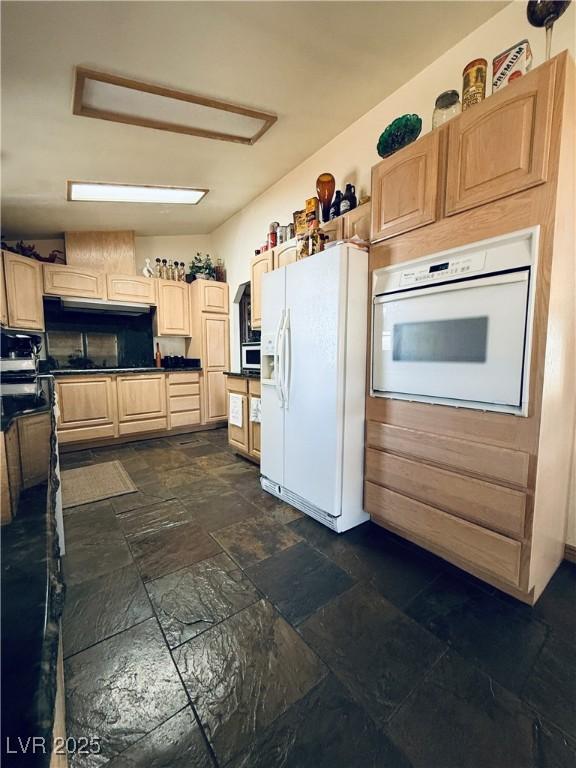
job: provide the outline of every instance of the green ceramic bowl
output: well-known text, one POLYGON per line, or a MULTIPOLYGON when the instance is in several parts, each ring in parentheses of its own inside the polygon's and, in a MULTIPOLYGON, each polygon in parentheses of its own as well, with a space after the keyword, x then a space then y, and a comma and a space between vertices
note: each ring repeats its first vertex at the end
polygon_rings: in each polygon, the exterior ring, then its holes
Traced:
POLYGON ((420 134, 422 127, 422 120, 417 114, 407 114, 397 118, 391 123, 386 128, 379 138, 377 146, 377 151, 380 157, 385 158, 417 139, 420 134))

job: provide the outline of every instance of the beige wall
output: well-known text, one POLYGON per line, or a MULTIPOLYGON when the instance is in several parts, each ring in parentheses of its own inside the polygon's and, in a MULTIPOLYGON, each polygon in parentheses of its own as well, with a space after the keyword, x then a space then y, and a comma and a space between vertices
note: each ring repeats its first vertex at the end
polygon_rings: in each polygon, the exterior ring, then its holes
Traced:
POLYGON ((156 258, 181 261, 185 262, 187 269, 189 264, 199 251, 203 256, 207 253, 213 256, 211 235, 182 235, 180 236, 158 236, 136 237, 136 270, 140 273, 145 264, 145 259, 149 258, 153 267, 156 258))

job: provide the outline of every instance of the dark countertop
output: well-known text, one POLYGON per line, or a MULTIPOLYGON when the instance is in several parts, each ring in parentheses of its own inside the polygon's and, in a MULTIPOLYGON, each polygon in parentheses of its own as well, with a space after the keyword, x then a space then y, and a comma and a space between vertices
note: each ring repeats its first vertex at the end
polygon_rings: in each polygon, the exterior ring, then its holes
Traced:
POLYGON ((70 376, 80 375, 117 374, 136 374, 156 372, 176 373, 197 372, 202 371, 201 367, 178 368, 156 367, 141 367, 137 368, 113 368, 91 369, 54 369, 49 374, 56 377, 69 375, 70 376))
MULTIPOLYGON (((55 424, 52 416, 50 461, 46 481, 23 492, 20 498, 18 513, 12 522, 2 527, 1 546, 1 591, 2 595, 1 626, 2 653, 1 668, 2 695, 5 704, 2 708, 2 753, 8 765, 49 766, 57 679, 57 664, 59 637, 59 624, 63 606, 64 588, 61 572, 55 519, 56 497, 59 481, 56 473, 57 459, 55 424), (18 736, 24 745, 27 739, 34 736, 46 738, 46 754, 11 755, 11 763, 6 757, 7 748, 16 749, 18 736)), ((42 383, 48 392, 49 404, 53 399, 53 383, 51 378, 45 378, 42 383)))
POLYGON ((51 385, 46 382, 52 377, 40 377, 42 384, 42 388, 39 396, 29 395, 20 396, 6 395, 0 396, 0 431, 3 432, 7 430, 15 419, 25 415, 49 411, 51 407, 51 385))
POLYGON ((240 378, 255 379, 260 380, 261 376, 260 371, 250 370, 246 370, 242 372, 224 371, 224 375, 231 377, 240 378))

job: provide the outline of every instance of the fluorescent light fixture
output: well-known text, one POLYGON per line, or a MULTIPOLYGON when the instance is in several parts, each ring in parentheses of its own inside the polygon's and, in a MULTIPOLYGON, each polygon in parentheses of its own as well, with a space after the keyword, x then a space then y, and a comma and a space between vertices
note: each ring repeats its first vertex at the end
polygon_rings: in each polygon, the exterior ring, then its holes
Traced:
POLYGON ((199 203, 209 190, 192 188, 143 185, 131 185, 114 183, 68 181, 67 199, 71 201, 143 203, 170 204, 180 204, 195 205, 199 203))

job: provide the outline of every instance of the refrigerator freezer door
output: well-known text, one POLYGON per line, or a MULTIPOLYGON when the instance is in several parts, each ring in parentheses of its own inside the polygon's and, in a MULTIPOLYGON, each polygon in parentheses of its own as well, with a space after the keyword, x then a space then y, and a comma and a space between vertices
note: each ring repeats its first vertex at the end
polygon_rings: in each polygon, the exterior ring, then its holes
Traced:
POLYGON ((278 357, 280 351, 278 347, 285 308, 286 268, 280 268, 262 276, 262 338, 271 341, 262 351, 261 412, 261 473, 278 485, 284 485, 284 410, 283 401, 280 395, 278 357), (265 370, 271 372, 270 376, 263 375, 265 370), (271 361, 274 369, 270 371, 271 361))
MULTIPOLYGON (((284 486, 334 517, 341 514, 343 412, 344 408, 346 297, 348 255, 346 248, 334 248, 286 267, 286 313, 289 319, 289 328, 284 345, 287 376, 285 382, 286 397, 284 431, 284 486)), ((263 474, 270 476, 263 465, 263 474)), ((262 457, 267 452, 263 444, 262 457)))

